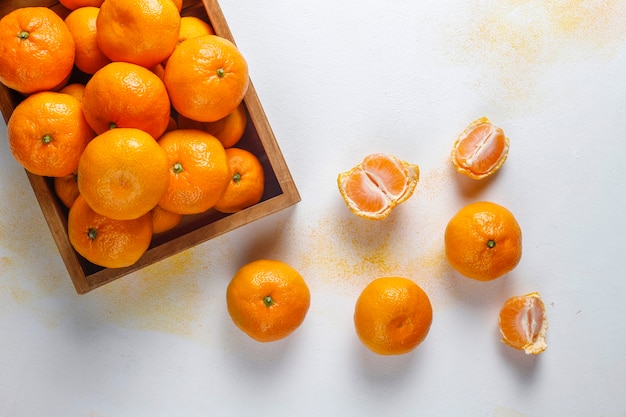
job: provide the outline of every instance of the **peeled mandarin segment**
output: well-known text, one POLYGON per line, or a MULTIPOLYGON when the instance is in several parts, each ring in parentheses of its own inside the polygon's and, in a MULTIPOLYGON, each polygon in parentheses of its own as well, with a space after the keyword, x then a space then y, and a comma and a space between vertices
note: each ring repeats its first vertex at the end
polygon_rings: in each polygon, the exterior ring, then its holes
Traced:
POLYGON ((375 215, 385 213, 390 207, 390 203, 387 197, 371 179, 369 175, 361 168, 357 168, 340 177, 340 187, 344 193, 344 198, 346 198, 350 207, 354 210, 365 212, 375 215))
POLYGON ((487 118, 482 118, 473 122, 457 139, 454 145, 452 153, 452 161, 457 171, 474 179, 482 179, 496 172, 502 165, 505 161, 508 155, 509 145, 509 140, 504 134, 502 129, 491 124, 487 118))
POLYGON ((407 200, 413 193, 419 179, 419 169, 417 165, 411 164, 389 155, 381 154, 372 154, 365 157, 362 163, 348 171, 338 175, 338 186, 341 194, 350 209, 359 216, 370 219, 382 219, 387 217, 395 206, 407 200))
POLYGON ((504 304, 500 312, 499 319, 499 325, 502 336, 502 342, 518 350, 523 350, 528 354, 538 354, 544 351, 548 347, 545 340, 548 324, 545 312, 545 307, 538 292, 534 292, 523 296, 517 296, 509 298, 504 304))

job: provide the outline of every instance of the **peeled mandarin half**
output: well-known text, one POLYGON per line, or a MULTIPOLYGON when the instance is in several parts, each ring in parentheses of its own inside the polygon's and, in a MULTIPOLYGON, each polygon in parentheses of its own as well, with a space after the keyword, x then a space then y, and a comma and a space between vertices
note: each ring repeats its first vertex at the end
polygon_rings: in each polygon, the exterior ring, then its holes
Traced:
POLYGON ((515 296, 506 300, 500 312, 499 319, 499 326, 502 337, 502 342, 516 349, 525 351, 526 354, 538 354, 544 351, 547 347, 545 338, 548 326, 544 305, 538 292, 534 292, 521 296, 515 296))
POLYGON ((496 172, 503 164, 508 156, 509 146, 509 140, 504 134, 502 129, 491 124, 487 118, 483 117, 471 123, 455 141, 451 157, 453 163, 457 171, 471 178, 479 180, 484 178, 496 172))
POLYGON ((341 195, 351 211, 360 217, 377 220, 386 218, 397 205, 407 200, 413 193, 419 180, 419 167, 390 155, 377 153, 366 156, 362 162, 348 171, 338 174, 338 187, 341 195))

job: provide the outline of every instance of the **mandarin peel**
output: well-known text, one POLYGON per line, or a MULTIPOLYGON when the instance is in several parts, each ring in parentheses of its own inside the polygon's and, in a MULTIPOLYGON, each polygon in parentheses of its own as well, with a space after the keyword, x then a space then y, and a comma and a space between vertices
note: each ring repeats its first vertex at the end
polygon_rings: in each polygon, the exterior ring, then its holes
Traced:
POLYGON ((451 160, 456 170, 460 173, 476 180, 480 180, 492 175, 500 169, 506 160, 508 155, 510 142, 508 137, 506 137, 502 129, 493 125, 486 117, 482 117, 471 123, 456 139, 451 154, 451 160))

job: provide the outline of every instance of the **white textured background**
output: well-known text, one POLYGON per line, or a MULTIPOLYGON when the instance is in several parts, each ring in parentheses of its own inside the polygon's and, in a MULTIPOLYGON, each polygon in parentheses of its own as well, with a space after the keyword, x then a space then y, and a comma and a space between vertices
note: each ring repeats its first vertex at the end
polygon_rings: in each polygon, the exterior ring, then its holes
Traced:
POLYGON ((76 295, 25 175, 8 151, 4 123, 0 136, 0 417, 226 416, 359 416, 626 417, 626 280, 624 276, 626 112, 626 3, 622 0, 538 0, 350 1, 224 0, 220 3, 237 43, 248 60, 253 81, 302 197, 300 204, 190 250, 82 296, 76 295), (312 305, 303 326, 286 340, 259 345, 233 327, 225 308, 225 288, 231 276, 243 264, 262 256, 288 261, 303 274, 312 291, 312 305), (524 234, 523 260, 511 274, 489 284, 461 278, 445 262, 442 233, 450 217, 464 204, 486 199, 505 205, 517 216, 524 234), (357 295, 372 278, 390 275, 411 277, 428 292, 435 310, 429 338, 412 353, 398 357, 378 357, 361 345, 353 331, 352 314, 357 295), (368 222, 349 213, 336 188, 336 176, 372 152, 388 152, 419 165, 423 174, 415 195, 383 222, 368 222), (509 159, 496 177, 479 183, 463 179, 449 166, 448 155, 455 136, 481 115, 488 117, 512 139, 509 159), (549 321, 548 350, 538 357, 529 357, 500 344, 496 316, 505 298, 533 291, 542 293, 549 321))

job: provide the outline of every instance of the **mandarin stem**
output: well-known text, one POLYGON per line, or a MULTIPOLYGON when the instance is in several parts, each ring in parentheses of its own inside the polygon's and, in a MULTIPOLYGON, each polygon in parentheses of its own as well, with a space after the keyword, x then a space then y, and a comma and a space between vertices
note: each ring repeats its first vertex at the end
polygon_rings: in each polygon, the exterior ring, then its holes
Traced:
POLYGON ((42 143, 44 144, 48 144, 52 142, 52 136, 49 134, 45 134, 42 138, 42 143))
POLYGON ((274 303, 274 302, 271 296, 268 295, 263 298, 263 302, 266 307, 271 307, 274 303))
POLYGON ((492 247, 493 249, 496 245, 496 242, 492 239, 491 239, 487 242, 486 246, 491 249, 492 247))
POLYGON ((98 233, 96 229, 94 228, 89 228, 87 232, 87 236, 92 240, 96 240, 94 239, 96 238, 98 233))
POLYGON ((28 39, 30 35, 29 32, 25 31, 22 31, 17 35, 19 39, 24 40, 28 39))

